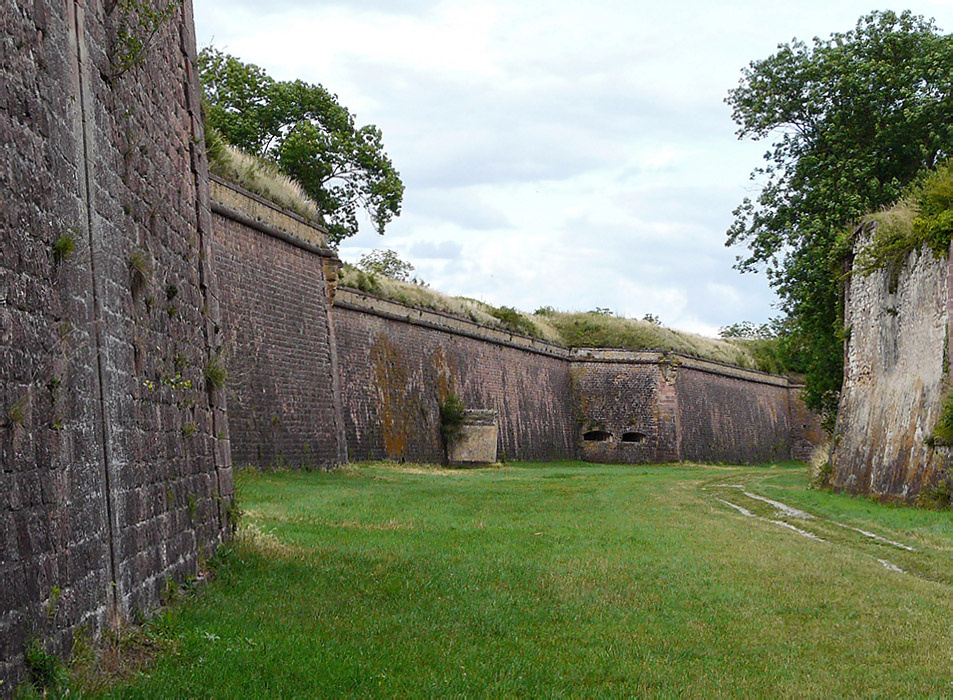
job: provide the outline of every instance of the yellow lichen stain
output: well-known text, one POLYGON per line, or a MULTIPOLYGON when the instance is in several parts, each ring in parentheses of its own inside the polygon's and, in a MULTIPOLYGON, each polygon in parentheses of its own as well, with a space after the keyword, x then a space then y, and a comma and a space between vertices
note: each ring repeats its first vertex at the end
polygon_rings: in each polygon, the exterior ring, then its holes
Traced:
POLYGON ((435 373, 435 384, 437 392, 437 396, 438 406, 442 406, 450 395, 455 393, 453 374, 451 370, 445 353, 442 346, 438 346, 431 355, 430 361, 435 373))
POLYGON ((412 419, 407 415, 411 402, 407 400, 407 373, 404 361, 399 349, 382 333, 377 338, 371 348, 371 362, 374 372, 382 437, 388 457, 392 459, 399 459, 405 456, 409 431, 412 425, 412 419))
POLYGON ((661 377, 668 385, 674 385, 677 379, 677 372, 681 361, 675 358, 666 355, 661 359, 659 360, 658 365, 661 377))
POLYGON ((589 418, 592 409, 591 404, 591 392, 584 391, 582 385, 583 381, 587 378, 588 372, 582 367, 571 367, 569 372, 571 397, 573 397, 572 407, 573 417, 577 425, 581 428, 589 418))

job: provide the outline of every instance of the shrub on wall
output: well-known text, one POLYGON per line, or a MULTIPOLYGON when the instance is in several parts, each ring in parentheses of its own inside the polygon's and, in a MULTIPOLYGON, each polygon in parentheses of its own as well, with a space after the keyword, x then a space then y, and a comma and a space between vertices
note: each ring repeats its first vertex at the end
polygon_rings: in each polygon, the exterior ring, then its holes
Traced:
POLYGON ((877 224, 872 239, 859 253, 855 263, 858 270, 865 275, 885 268, 897 275, 910 253, 927 246, 937 257, 947 256, 953 232, 953 164, 947 163, 922 177, 910 187, 898 203, 893 208, 868 216, 865 221, 877 224))
POLYGON ((457 394, 450 393, 440 406, 440 432, 446 454, 449 455, 449 447, 461 438, 465 407, 463 402, 457 394))

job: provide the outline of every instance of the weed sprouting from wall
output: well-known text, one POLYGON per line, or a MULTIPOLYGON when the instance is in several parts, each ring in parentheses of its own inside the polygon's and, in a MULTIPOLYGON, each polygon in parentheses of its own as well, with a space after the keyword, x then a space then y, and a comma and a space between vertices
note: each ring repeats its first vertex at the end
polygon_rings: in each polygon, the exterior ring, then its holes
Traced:
POLYGON ((182 0, 170 0, 157 8, 153 6, 150 0, 119 0, 110 7, 110 12, 119 11, 119 25, 112 47, 110 61, 110 79, 116 79, 131 69, 141 66, 144 62, 146 54, 156 39, 163 27, 170 23, 182 5, 182 0))
POLYGON ((129 261, 130 277, 130 282, 132 291, 135 296, 142 292, 148 287, 152 277, 153 267, 153 261, 151 255, 146 251, 137 247, 131 252, 129 261))
POLYGON ((10 425, 19 426, 23 427, 30 410, 31 397, 29 392, 23 396, 12 404, 8 411, 7 419, 10 425))
POLYGON ((220 357, 213 357, 207 363, 205 369, 205 375, 206 385, 209 391, 221 389, 225 387, 228 379, 227 375, 227 371, 223 362, 220 357))
POLYGON ((463 401, 455 394, 451 393, 446 398, 440 407, 440 433, 445 445, 449 447, 461 438, 462 430, 465 408, 463 401))
POLYGON ((72 231, 68 231, 59 236, 52 246, 52 251, 54 262, 58 264, 69 258, 75 250, 77 245, 77 238, 72 231))
POLYGON ((463 424, 465 409, 462 399, 454 393, 449 393, 441 404, 439 409, 440 427, 440 433, 443 445, 445 462, 449 463, 451 449, 454 444, 459 441, 463 433, 463 424))
POLYGON ((953 393, 947 391, 942 403, 941 411, 929 440, 932 444, 953 445, 953 393))
POLYGON ((59 602, 62 592, 60 588, 54 585, 51 590, 50 595, 44 607, 47 619, 47 620, 52 621, 56 614, 59 602))
POLYGON ((237 531, 242 519, 244 513, 240 505, 239 494, 236 492, 231 499, 224 498, 216 495, 216 499, 222 509, 230 531, 233 535, 237 531))

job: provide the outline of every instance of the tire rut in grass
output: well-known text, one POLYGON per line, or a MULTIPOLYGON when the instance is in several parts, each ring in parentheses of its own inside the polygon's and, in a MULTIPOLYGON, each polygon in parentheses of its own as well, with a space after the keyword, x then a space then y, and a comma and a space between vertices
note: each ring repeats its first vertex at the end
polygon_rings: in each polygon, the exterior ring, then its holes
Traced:
POLYGON ((912 575, 923 579, 950 585, 953 581, 936 575, 919 561, 920 557, 916 548, 870 531, 807 512, 803 510, 753 492, 748 485, 736 483, 711 483, 700 488, 723 506, 744 516, 787 529, 805 538, 840 546, 845 546, 871 557, 888 570, 912 575))

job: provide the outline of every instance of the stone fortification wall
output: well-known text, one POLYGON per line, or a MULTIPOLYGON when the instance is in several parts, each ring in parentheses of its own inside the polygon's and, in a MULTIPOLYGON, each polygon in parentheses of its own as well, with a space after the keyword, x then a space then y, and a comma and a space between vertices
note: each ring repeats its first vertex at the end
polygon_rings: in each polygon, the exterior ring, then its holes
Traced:
POLYGON ((822 437, 817 421, 796 394, 800 387, 781 377, 672 353, 636 352, 602 349, 573 351, 572 371, 581 456, 588 461, 622 463, 683 460, 753 462, 806 457, 822 437))
POLYGON ((580 456, 587 461, 618 463, 662 462, 679 460, 677 415, 672 378, 662 353, 594 349, 573 351, 571 370, 576 427, 575 439, 580 446, 580 456))
POLYGON ((333 315, 341 376, 341 392, 349 456, 357 460, 382 458, 439 461, 443 456, 439 433, 439 406, 451 392, 457 394, 469 408, 492 409, 498 411, 500 457, 528 460, 564 459, 575 454, 575 427, 572 414, 568 352, 563 348, 486 327, 444 314, 416 309, 346 289, 338 289, 333 315))
POLYGON ((336 259, 327 248, 320 228, 235 186, 212 180, 214 248, 214 262, 222 289, 226 358, 229 376, 229 419, 232 432, 232 459, 235 464, 266 468, 280 466, 306 467, 331 466, 346 460, 338 401, 336 359, 329 313, 331 291, 327 282, 336 275, 336 259))
POLYGON ((753 463, 792 458, 796 435, 802 427, 794 422, 790 402, 793 391, 786 378, 686 358, 673 367, 679 411, 681 455, 683 459, 707 462, 732 462, 753 463))
POLYGON ((12 691, 24 675, 23 650, 35 638, 52 651, 65 654, 78 625, 98 631, 112 614, 130 614, 156 607, 168 579, 196 574, 197 562, 225 533, 231 478, 223 394, 206 386, 205 375, 217 348, 217 304, 209 261, 209 208, 190 2, 156 28, 139 56, 119 32, 139 26, 129 7, 97 0, 0 0, 0 437, 0 694, 12 691))
MULTIPOLYGON (((856 272, 850 279, 846 307, 846 322, 850 332, 846 355, 845 378, 834 435, 832 456, 833 486, 856 492, 910 499, 945 475, 946 449, 933 449, 930 437, 941 409, 948 353, 948 305, 949 263, 926 250, 912 253, 901 270, 877 272, 865 277, 856 272)), ((857 243, 858 248, 869 240, 862 234, 857 243)))
POLYGON ((331 465, 348 460, 384 459, 439 462, 445 457, 439 429, 439 409, 451 393, 460 397, 468 408, 497 411, 499 457, 529 460, 568 459, 628 463, 697 460, 753 461, 807 456, 819 438, 798 426, 816 424, 797 397, 797 391, 788 379, 670 353, 565 348, 439 312, 408 306, 351 289, 335 287, 337 258, 325 248, 321 226, 301 219, 233 185, 212 180, 216 268, 222 283, 230 385, 229 413, 233 461, 258 467, 331 465))

